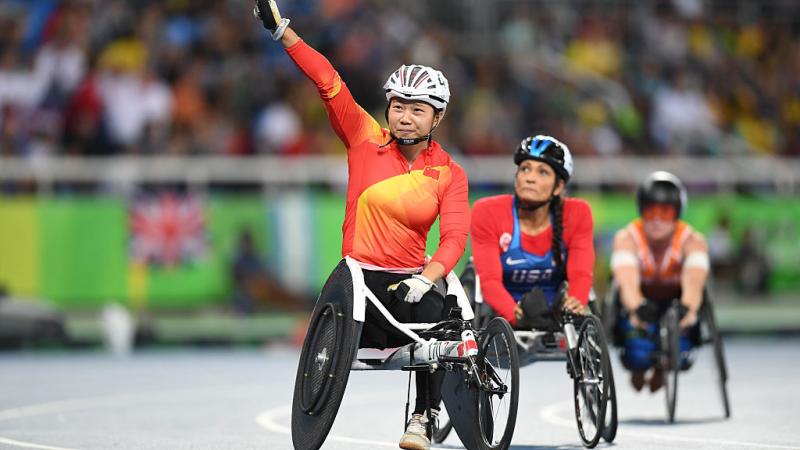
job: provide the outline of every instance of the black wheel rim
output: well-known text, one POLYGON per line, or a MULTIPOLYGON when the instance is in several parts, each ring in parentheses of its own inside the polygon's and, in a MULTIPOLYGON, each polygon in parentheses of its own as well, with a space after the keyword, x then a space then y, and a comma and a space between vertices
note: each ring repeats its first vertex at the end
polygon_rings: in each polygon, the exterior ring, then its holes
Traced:
POLYGON ((441 443, 447 438, 449 434, 452 430, 452 424, 449 419, 449 416, 447 412, 446 408, 442 408, 439 415, 438 420, 438 427, 434 429, 432 439, 434 443, 441 443))
POLYGON ((576 356, 576 375, 574 379, 574 394, 576 419, 580 436, 584 445, 589 448, 596 446, 602 434, 604 426, 609 393, 609 388, 608 384, 610 377, 608 373, 610 369, 607 346, 601 323, 596 317, 590 316, 585 319, 580 329, 576 356))
POLYGON ((609 396, 605 413, 606 419, 604 424, 602 436, 605 441, 609 443, 613 442, 616 436, 617 429, 618 425, 616 393, 615 384, 613 373, 613 369, 609 366, 609 396))
POLYGON ((709 340, 712 344, 717 374, 719 390, 725 418, 730 418, 730 406, 727 388, 727 383, 728 375, 722 340, 717 325, 716 320, 711 302, 706 298, 703 304, 704 319, 708 328, 709 340))
POLYGON ((518 401, 519 375, 518 357, 512 329, 505 320, 496 318, 490 321, 485 333, 481 340, 478 358, 478 366, 482 379, 489 390, 478 388, 477 412, 479 428, 485 445, 492 449, 499 448, 505 448, 509 445, 516 421, 518 401))
POLYGON ((661 366, 664 373, 664 384, 666 399, 666 404, 669 422, 674 422, 677 401, 678 375, 680 371, 681 360, 680 351, 680 333, 678 323, 678 309, 674 306, 667 310, 663 320, 661 329, 662 343, 662 351, 663 357, 661 366))

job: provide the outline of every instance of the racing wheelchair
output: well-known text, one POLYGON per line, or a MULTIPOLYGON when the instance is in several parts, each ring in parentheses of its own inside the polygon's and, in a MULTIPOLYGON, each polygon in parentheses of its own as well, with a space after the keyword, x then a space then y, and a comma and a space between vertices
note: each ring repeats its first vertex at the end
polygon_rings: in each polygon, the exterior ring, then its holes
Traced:
MULTIPOLYGON (((323 444, 338 413, 351 370, 445 371, 442 398, 452 425, 465 447, 471 450, 508 449, 516 422, 519 390, 519 358, 512 328, 504 319, 493 319, 481 328, 473 328, 473 312, 457 276, 450 272, 446 278, 445 302, 453 305, 449 319, 436 323, 399 323, 364 283, 363 273, 357 261, 346 256, 335 268, 326 282, 317 300, 303 345, 295 381, 291 425, 294 449, 316 450, 323 444), (385 349, 358 348, 368 302, 372 303, 388 322, 411 339, 412 343, 397 348, 385 349)), ((436 430, 428 408, 428 434, 430 438, 436 430)))
MULTIPOLYGON (((618 426, 616 392, 606 339, 602 322, 595 314, 587 316, 577 316, 562 310, 560 306, 566 294, 566 282, 561 287, 557 302, 552 309, 552 320, 547 321, 532 329, 518 329, 513 331, 522 367, 538 361, 557 361, 566 362, 567 371, 573 382, 573 398, 578 431, 583 445, 588 448, 596 447, 601 438, 610 443, 615 439, 618 426)), ((473 326, 479 328, 496 319, 492 310, 483 300, 479 279, 471 260, 460 277, 461 284, 474 311, 473 326)), ((433 442, 442 443, 451 431, 452 424, 442 417, 441 426, 433 436, 433 442)), ((594 312, 594 302, 589 302, 594 312)))
MULTIPOLYGON (((692 351, 681 350, 681 331, 679 323, 686 311, 685 307, 681 305, 679 299, 674 299, 657 308, 651 308, 644 320, 658 324, 655 339, 655 350, 652 357, 654 366, 663 370, 666 399, 667 419, 671 424, 675 419, 679 374, 690 369, 695 356, 692 351)), ((696 349, 707 344, 711 345, 713 353, 715 371, 724 417, 729 418, 731 413, 727 386, 728 374, 723 345, 719 331, 710 294, 707 287, 703 290, 703 300, 698 315, 698 323, 689 329, 688 336, 696 349)), ((606 295, 602 302, 602 311, 603 323, 607 334, 612 337, 614 347, 625 348, 625 332, 621 327, 622 309, 617 284, 612 280, 606 295)))

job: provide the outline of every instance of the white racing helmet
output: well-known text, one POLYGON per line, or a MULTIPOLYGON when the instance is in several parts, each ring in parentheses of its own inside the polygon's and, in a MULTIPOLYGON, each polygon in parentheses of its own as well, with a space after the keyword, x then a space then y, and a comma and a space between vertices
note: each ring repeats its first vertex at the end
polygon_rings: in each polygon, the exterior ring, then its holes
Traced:
POLYGON ((403 65, 390 75, 384 86, 387 102, 394 98, 398 98, 421 101, 429 104, 437 110, 445 111, 450 97, 449 85, 448 81, 441 72, 428 66, 418 65, 403 65))

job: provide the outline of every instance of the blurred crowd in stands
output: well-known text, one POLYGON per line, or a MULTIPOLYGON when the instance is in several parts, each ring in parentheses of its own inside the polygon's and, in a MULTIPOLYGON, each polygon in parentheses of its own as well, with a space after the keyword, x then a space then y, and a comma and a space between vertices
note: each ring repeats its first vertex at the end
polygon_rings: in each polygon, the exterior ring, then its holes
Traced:
MULTIPOLYGON (((302 37, 330 59, 363 107, 382 122, 385 108, 382 86, 387 75, 402 63, 427 64, 442 69, 451 82, 452 102, 437 138, 454 154, 508 154, 522 136, 540 132, 560 136, 578 155, 728 155, 736 152, 800 156, 800 2, 789 0, 560 1, 510 0, 487 1, 277 0, 302 37)), ((217 155, 337 153, 344 150, 331 131, 312 84, 307 81, 251 15, 251 0, 0 0, 0 156, 159 154, 213 154, 217 155)))

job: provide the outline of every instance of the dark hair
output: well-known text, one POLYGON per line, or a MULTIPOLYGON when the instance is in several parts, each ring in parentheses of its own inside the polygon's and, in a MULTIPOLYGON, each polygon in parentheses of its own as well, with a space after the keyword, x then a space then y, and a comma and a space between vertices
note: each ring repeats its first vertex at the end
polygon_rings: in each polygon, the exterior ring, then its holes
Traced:
POLYGON ((560 194, 552 197, 550 204, 553 219, 552 228, 553 233, 552 244, 553 259, 559 271, 566 273, 564 255, 562 254, 563 234, 563 202, 560 194))

